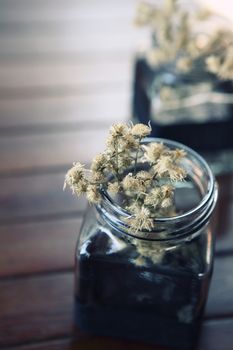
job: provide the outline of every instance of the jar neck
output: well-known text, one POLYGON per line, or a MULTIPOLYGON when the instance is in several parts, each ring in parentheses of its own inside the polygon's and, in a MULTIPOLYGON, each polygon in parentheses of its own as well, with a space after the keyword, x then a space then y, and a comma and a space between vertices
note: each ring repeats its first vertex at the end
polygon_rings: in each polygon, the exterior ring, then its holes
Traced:
MULTIPOLYGON (((137 231, 133 232, 127 223, 127 219, 132 215, 117 204, 109 195, 106 191, 102 190, 102 201, 96 207, 99 214, 108 225, 122 234, 149 241, 169 241, 189 238, 201 232, 201 229, 206 226, 214 209, 217 199, 217 186, 213 175, 209 167, 202 157, 197 154, 196 152, 181 144, 170 140, 154 138, 148 138, 143 143, 147 144, 153 142, 161 142, 172 149, 182 149, 186 151, 186 156, 182 164, 186 169, 190 183, 197 188, 201 195, 201 199, 193 208, 173 217, 162 217, 153 219, 154 227, 152 231, 137 231)), ((185 196, 180 200, 185 200, 185 196)))

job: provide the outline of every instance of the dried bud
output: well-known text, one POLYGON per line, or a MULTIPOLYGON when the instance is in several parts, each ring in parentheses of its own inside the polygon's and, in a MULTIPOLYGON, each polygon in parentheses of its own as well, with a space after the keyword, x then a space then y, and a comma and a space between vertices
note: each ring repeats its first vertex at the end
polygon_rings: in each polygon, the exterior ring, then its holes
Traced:
POLYGON ((151 133, 151 127, 149 124, 148 126, 140 123, 139 124, 135 124, 132 128, 131 131, 132 135, 137 136, 135 137, 143 138, 147 136, 151 133))
POLYGON ((87 198, 90 203, 96 204, 100 202, 101 201, 101 197, 98 187, 94 185, 89 185, 87 188, 87 193, 86 191, 87 198))
POLYGON ((128 218, 128 220, 127 220, 130 226, 131 230, 135 230, 135 232, 137 232, 141 230, 146 230, 150 231, 154 228, 154 224, 153 219, 149 216, 151 215, 150 211, 146 208, 145 207, 141 207, 135 214, 128 218))

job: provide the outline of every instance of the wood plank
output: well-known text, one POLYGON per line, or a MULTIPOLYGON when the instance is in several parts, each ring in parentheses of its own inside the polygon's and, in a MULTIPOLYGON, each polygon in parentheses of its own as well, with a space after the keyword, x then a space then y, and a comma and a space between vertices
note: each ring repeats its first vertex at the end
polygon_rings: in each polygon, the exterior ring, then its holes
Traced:
POLYGON ((0 88, 0 99, 12 101, 14 99, 23 99, 51 97, 67 97, 81 95, 102 94, 106 91, 118 92, 122 89, 124 90, 126 86, 125 81, 120 79, 117 81, 111 81, 107 82, 101 81, 95 83, 91 83, 76 85, 67 85, 59 86, 55 85, 47 86, 29 86, 24 88, 20 87, 0 88))
POLYGON ((209 296, 208 301, 206 307, 206 318, 215 318, 220 317, 233 316, 233 300, 232 296, 233 288, 233 278, 232 273, 233 255, 225 257, 220 257, 215 259, 215 263, 213 277, 211 284, 209 296))
MULTIPOLYGON (((27 345, 11 348, 11 350, 78 350, 76 349, 85 350, 110 350, 108 349, 114 350, 125 349, 145 350, 149 349, 158 350, 162 350, 160 347, 137 342, 113 339, 114 338, 107 338, 91 336, 92 337, 83 336, 78 339, 71 338, 58 340, 54 340, 41 343, 27 345)), ((232 339, 233 319, 227 319, 223 320, 205 321, 202 328, 202 332, 197 350, 205 350, 209 349, 214 350, 232 350, 232 339)))
POLYGON ((135 8, 136 0, 128 0, 127 2, 120 0, 117 3, 113 0, 102 0, 101 5, 93 0, 77 1, 67 0, 53 0, 49 2, 45 0, 35 0, 32 2, 28 0, 1 0, 0 3, 1 10, 0 15, 0 19, 11 21, 17 20, 26 21, 29 19, 33 20, 68 20, 82 18, 100 18, 100 19, 112 17, 125 17, 129 18, 133 15, 135 8))
POLYGON ((8 224, 16 222, 35 221, 52 219, 66 216, 82 214, 86 206, 86 201, 82 196, 78 199, 67 189, 64 193, 62 190, 65 173, 63 172, 59 174, 43 174, 31 176, 16 177, 1 179, 1 186, 0 202, 1 204, 0 219, 1 224, 8 224))
POLYGON ((231 350, 232 348, 232 335, 233 323, 233 319, 231 318, 232 319, 214 320, 208 321, 203 324, 202 333, 200 340, 199 347, 198 345, 198 350, 208 350, 206 349, 215 350, 231 350))
POLYGON ((218 202, 214 214, 214 219, 216 222, 216 233, 218 238, 216 248, 216 253, 219 254, 233 253, 233 177, 232 173, 227 175, 219 176, 217 178, 219 193, 218 202))
MULTIPOLYGON (((90 35, 97 34, 94 32, 102 33, 102 37, 106 35, 106 31, 111 27, 113 36, 117 33, 129 37, 134 34, 136 26, 133 23, 132 18, 123 16, 123 18, 114 13, 112 17, 100 18, 88 18, 87 16, 74 19, 58 19, 54 18, 33 20, 30 18, 23 20, 17 19, 12 20, 0 17, 0 37, 8 36, 21 37, 25 36, 29 39, 38 35, 46 35, 44 39, 46 40, 51 36, 67 37, 74 36, 74 33, 81 37, 81 35, 90 35)), ((100 14, 99 10, 98 14, 100 14)))
POLYGON ((130 98, 129 89, 125 88, 118 92, 105 91, 104 93, 90 94, 79 96, 79 95, 68 97, 50 97, 25 99, 21 99, 9 101, 9 99, 0 99, 0 132, 10 132, 11 127, 15 128, 19 132, 23 129, 32 131, 33 127, 53 125, 53 128, 64 127, 69 125, 74 126, 74 122, 78 125, 84 124, 89 128, 93 128, 91 126, 105 123, 109 125, 117 121, 122 121, 128 119, 130 106, 130 98))
MULTIPOLYGON (((149 349, 160 350, 165 349, 157 346, 141 343, 130 341, 113 339, 111 338, 89 337, 83 337, 78 340, 73 339, 63 340, 59 340, 28 345, 11 348, 11 350, 72 350, 78 349, 82 350, 94 350, 98 349, 107 350, 111 348, 113 350, 118 350, 123 348, 132 349, 138 349, 145 350, 149 349)), ((233 320, 225 320, 221 321, 210 322, 204 323, 203 328, 202 336, 200 339, 200 343, 197 350, 205 350, 209 349, 214 350, 232 350, 232 334, 233 320)))
POLYGON ((112 51, 125 52, 130 56, 136 50, 138 41, 136 31, 131 36, 119 34, 111 34, 111 26, 109 26, 107 33, 103 34, 97 32, 91 35, 86 34, 82 36, 61 36, 47 37, 42 35, 38 35, 33 38, 9 36, 0 37, 1 52, 0 59, 10 55, 14 56, 23 55, 35 56, 37 54, 45 54, 49 55, 53 53, 57 55, 65 55, 78 54, 84 52, 88 53, 90 55, 99 52, 108 53, 112 51))
POLYGON ((0 158, 0 173, 6 173, 8 174, 17 171, 28 170, 33 168, 35 170, 41 167, 57 166, 67 164, 71 164, 75 161, 79 161, 83 163, 88 163, 98 153, 104 150, 105 140, 107 136, 108 128, 103 128, 99 130, 70 130, 70 132, 56 134, 22 135, 11 137, 2 135, 0 141, 0 147, 1 151, 0 158))
MULTIPOLYGON (((5 346, 34 341, 42 341, 51 338, 69 336, 72 334, 73 320, 73 273, 65 273, 61 274, 9 280, 0 281, 0 307, 1 311, 0 318, 0 345, 5 346)), ((224 259, 220 258, 216 260, 216 264, 206 315, 206 317, 233 316, 233 302, 232 298, 233 280, 231 273, 233 258, 233 257, 224 259)))
POLYGON ((129 84, 131 75, 131 63, 123 61, 125 62, 105 62, 105 61, 93 64, 87 63, 78 64, 78 65, 69 63, 69 65, 61 64, 42 65, 36 64, 14 65, 0 64, 0 89, 7 88, 26 88, 34 86, 48 87, 63 86, 77 86, 91 84, 116 82, 120 81, 120 82, 124 81, 126 85, 129 84))
POLYGON ((14 347, 8 348, 11 350, 78 350, 110 350, 108 349, 115 350, 123 349, 132 350, 167 350, 163 347, 157 346, 139 342, 104 337, 90 336, 81 335, 77 338, 71 338, 58 340, 40 343, 14 347))
POLYGON ((74 254, 76 243, 82 222, 82 218, 65 220, 58 220, 50 222, 38 222, 5 226, 0 227, 0 238, 1 242, 0 249, 0 277, 23 275, 27 275, 44 272, 57 271, 72 270, 74 265, 74 254))
POLYGON ((60 337, 70 335, 72 331, 73 286, 73 274, 56 275, 44 277, 28 278, 17 280, 12 280, 1 282, 0 293, 0 307, 1 311, 0 318, 0 347, 37 340, 42 340, 51 337, 60 337))

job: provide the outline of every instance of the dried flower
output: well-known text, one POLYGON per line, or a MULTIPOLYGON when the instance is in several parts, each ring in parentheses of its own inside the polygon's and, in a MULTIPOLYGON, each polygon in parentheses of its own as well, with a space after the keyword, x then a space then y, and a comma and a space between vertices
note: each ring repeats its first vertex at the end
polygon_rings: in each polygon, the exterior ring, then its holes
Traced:
POLYGON ((147 136, 151 133, 151 127, 149 124, 148 126, 140 123, 135 125, 134 125, 131 130, 132 135, 137 136, 135 137, 143 138, 147 136))
POLYGON ((171 181, 181 181, 185 178, 186 174, 186 172, 185 170, 174 163, 171 156, 165 155, 159 158, 153 168, 154 168, 154 170, 157 174, 158 177, 165 177, 170 178, 171 181))
POLYGON ((153 219, 149 216, 151 215, 150 211, 146 208, 142 206, 135 214, 128 218, 128 224, 130 225, 131 229, 135 231, 136 232, 143 230, 147 230, 150 231, 154 228, 154 224, 153 219))
POLYGON ((108 148, 93 159, 90 170, 84 168, 81 163, 74 163, 73 167, 67 172, 65 179, 64 188, 68 185, 71 187, 72 192, 78 196, 85 193, 87 198, 90 203, 96 204, 100 203, 102 196, 101 191, 104 190, 114 195, 120 193, 123 195, 115 198, 122 198, 122 207, 130 213, 126 220, 132 231, 148 230, 149 231, 154 228, 154 218, 169 215, 173 215, 175 212, 173 208, 174 188, 171 182, 183 180, 186 174, 180 163, 185 154, 183 150, 172 150, 161 143, 153 142, 147 145, 141 145, 140 140, 151 133, 151 126, 142 124, 128 125, 120 123, 112 126, 109 133, 108 140, 108 148), (162 184, 159 182, 162 178, 162 184))
POLYGON ((159 92, 161 100, 166 101, 168 101, 174 98, 175 94, 175 93, 174 89, 168 86, 165 86, 161 87, 161 88, 159 92))
POLYGON ((146 57, 149 64, 153 67, 155 67, 161 64, 162 63, 167 61, 168 56, 164 50, 156 48, 152 48, 147 52, 146 57))
POLYGON ((215 74, 219 72, 221 64, 220 58, 218 56, 212 55, 208 57, 207 57, 205 61, 206 63, 207 70, 212 73, 216 73, 215 74))
POLYGON ((101 197, 98 187, 95 185, 89 185, 87 188, 87 193, 86 191, 87 198, 90 203, 94 203, 95 204, 100 202, 101 201, 101 197))
POLYGON ((115 182, 111 183, 111 181, 108 185, 108 187, 107 187, 109 192, 116 193, 120 192, 121 188, 121 185, 117 182, 115 182))
POLYGON ((221 79, 233 79, 233 64, 232 60, 233 52, 233 30, 229 28, 228 23, 225 27, 221 22, 221 27, 215 28, 212 32, 204 29, 209 27, 209 23, 217 14, 211 12, 197 3, 194 11, 192 11, 192 7, 188 8, 181 2, 173 0, 163 0, 165 1, 155 3, 154 5, 145 3, 139 5, 136 22, 142 26, 149 26, 152 33, 152 46, 145 52, 145 57, 148 63, 152 67, 157 67, 160 65, 168 63, 175 63, 177 70, 185 73, 189 72, 194 67, 199 66, 216 75, 221 79))
POLYGON ((161 203, 161 191, 160 187, 155 187, 157 188, 153 188, 147 195, 144 202, 146 206, 151 206, 149 207, 157 208, 161 203))
POLYGON ((233 46, 229 46, 226 52, 226 54, 224 60, 218 72, 218 76, 222 78, 223 79, 230 80, 228 79, 233 79, 233 46))
POLYGON ((93 171, 100 172, 105 168, 106 164, 108 161, 108 159, 105 153, 101 153, 101 154, 96 155, 92 162, 91 169, 93 171))
POLYGON ((141 241, 143 240, 139 240, 135 242, 135 243, 138 254, 139 252, 139 256, 138 258, 134 260, 134 263, 139 266, 145 266, 146 264, 146 259, 151 259, 153 262, 155 264, 160 262, 164 255, 164 248, 157 242, 151 242, 148 244, 149 242, 141 241))
POLYGON ((151 143, 147 146, 143 145, 143 148, 145 152, 144 155, 144 160, 149 162, 150 163, 155 163, 164 153, 166 149, 164 145, 161 143, 151 143))
POLYGON ((77 162, 78 163, 73 163, 73 167, 68 171, 65 177, 65 181, 64 184, 63 189, 65 189, 67 185, 71 187, 72 191, 75 192, 75 187, 79 181, 83 181, 84 177, 84 167, 81 163, 77 162))
POLYGON ((177 69, 182 72, 186 72, 185 73, 191 70, 192 66, 192 61, 190 57, 182 57, 177 60, 176 65, 177 69))
POLYGON ((146 188, 146 184, 144 180, 142 180, 136 176, 132 176, 134 175, 131 173, 130 173, 124 177, 122 181, 122 185, 124 190, 127 191, 139 192, 143 192, 146 188))
POLYGON ((138 4, 137 12, 137 16, 135 19, 135 24, 140 26, 142 25, 146 25, 150 23, 152 16, 153 18, 152 6, 149 4, 143 2, 138 4))
POLYGON ((170 153, 171 155, 175 161, 176 161, 180 160, 186 156, 186 152, 182 149, 176 149, 172 151, 170 151, 170 153))

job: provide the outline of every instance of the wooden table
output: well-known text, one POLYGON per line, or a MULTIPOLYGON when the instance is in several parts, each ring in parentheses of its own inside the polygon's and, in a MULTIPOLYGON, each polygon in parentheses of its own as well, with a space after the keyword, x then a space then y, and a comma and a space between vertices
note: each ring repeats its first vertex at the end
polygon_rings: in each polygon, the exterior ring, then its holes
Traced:
MULTIPOLYGON (((1 204, 0 219, 0 348, 19 350, 34 349, 38 350, 91 349, 160 349, 153 346, 131 342, 87 336, 78 332, 75 338, 73 330, 73 271, 74 249, 86 204, 85 200, 76 200, 69 191, 63 193, 62 188, 65 173, 75 159, 87 164, 95 153, 103 149, 107 128, 114 122, 125 120, 130 116, 130 98, 133 52, 138 38, 131 24, 135 7, 135 0, 104 0, 100 2, 93 0, 0 0, 0 167, 1 187, 0 200, 1 204)), ((221 219, 219 223, 215 270, 208 303, 199 350, 233 350, 233 238, 232 217, 225 214, 232 213, 233 198, 232 177, 222 177, 220 208, 217 213, 221 219)))

